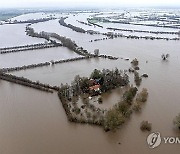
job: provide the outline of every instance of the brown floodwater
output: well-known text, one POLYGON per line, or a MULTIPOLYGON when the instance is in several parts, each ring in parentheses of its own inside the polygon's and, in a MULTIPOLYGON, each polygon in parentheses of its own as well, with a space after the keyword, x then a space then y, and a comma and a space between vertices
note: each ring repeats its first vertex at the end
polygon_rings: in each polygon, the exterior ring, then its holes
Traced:
MULTIPOLYGON (((88 125, 73 124, 66 121, 67 120, 63 108, 54 93, 52 96, 30 89, 12 84, 16 89, 15 95, 11 87, 10 83, 2 82, 6 88, 1 88, 1 90, 10 89, 10 98, 5 91, 3 96, 3 101, 7 101, 5 107, 11 111, 12 117, 14 114, 9 107, 12 103, 11 99, 13 99, 16 104, 20 114, 24 115, 24 120, 28 120, 27 116, 33 116, 28 112, 24 112, 24 110, 33 110, 33 112, 38 111, 36 119, 31 118, 29 123, 33 126, 24 128, 25 132, 21 132, 21 136, 16 141, 17 146, 21 146, 24 148, 13 147, 12 149, 17 150, 20 154, 24 150, 36 152, 47 153, 76 153, 125 153, 129 154, 140 153, 179 153, 180 147, 176 144, 163 144, 155 149, 149 149, 145 139, 149 133, 147 132, 141 132, 139 128, 141 121, 146 120, 152 123, 152 131, 159 131, 164 136, 179 136, 179 134, 173 125, 173 119, 180 111, 179 93, 180 89, 180 67, 179 54, 180 46, 179 42, 171 41, 152 41, 138 40, 117 39, 99 42, 96 42, 88 46, 89 50, 93 48, 100 48, 101 52, 110 54, 117 56, 131 59, 137 57, 140 62, 140 73, 147 73, 150 77, 147 79, 143 79, 142 84, 139 89, 144 87, 148 89, 149 93, 149 97, 147 103, 143 106, 141 114, 133 114, 131 119, 118 131, 105 133, 101 128, 88 125), (161 53, 169 53, 170 57, 168 61, 161 61, 161 53), (30 105, 31 107, 25 105, 24 109, 19 103, 19 99, 26 99, 20 103, 24 103, 30 105), (28 144, 22 142, 27 139, 27 133, 32 137, 28 144), (55 123, 48 124, 45 128, 41 126, 41 122, 49 123, 50 121, 55 123), (16 92, 23 96, 23 98, 15 96, 16 92), (36 131, 37 135, 33 135, 34 131, 36 131), (37 122, 37 126, 33 124, 37 122), (52 107, 49 109, 49 104, 52 107), (42 117, 47 115, 47 118, 42 117), (33 97, 33 99, 27 99, 33 97)), ((71 82, 75 75, 79 74, 86 77, 94 68, 102 69, 103 68, 117 68, 128 69, 131 63, 122 59, 119 59, 115 61, 100 59, 91 59, 93 60, 81 61, 56 65, 53 67, 44 67, 30 70, 15 72, 14 74, 27 77, 33 80, 38 80, 52 84, 69 83, 71 82)), ((7 123, 8 119, 4 118, 5 122, 7 126, 0 129, 6 131, 7 127, 11 130, 14 125, 7 123)), ((119 95, 114 94, 109 96, 108 100, 118 100, 119 95)), ((18 121, 18 117, 13 117, 16 125, 21 125, 22 121, 18 121)), ((8 112, 1 107, 2 110, 0 114, 4 114, 8 112)), ((14 134, 7 137, 10 141, 16 133, 11 133, 14 134)), ((19 112, 14 109, 13 112, 19 112)))
POLYGON ((16 46, 39 43, 44 43, 45 40, 40 38, 33 38, 29 36, 28 37, 25 33, 25 30, 26 24, 11 24, 13 25, 9 24, 11 25, 0 25, 0 48, 3 47, 16 46))
POLYGON ((48 62, 52 60, 56 61, 58 60, 67 59, 71 58, 80 57, 79 55, 65 47, 56 47, 52 48, 48 48, 44 49, 32 50, 20 52, 11 53, 5 54, 1 54, 0 57, 0 67, 5 67, 3 68, 12 67, 22 66, 24 65, 37 64, 43 62, 48 62), (15 57, 17 58, 14 58, 15 57))
MULTIPOLYGON (((140 62, 140 74, 147 73, 150 77, 142 80, 142 84, 138 89, 147 88, 149 92, 149 97, 147 103, 143 105, 141 113, 133 113, 132 117, 116 132, 104 132, 102 128, 96 126, 76 124, 68 122, 63 108, 58 98, 56 93, 51 94, 18 85, 0 80, 0 154, 90 154, 95 153, 110 154, 108 153, 116 154, 120 153, 127 154, 149 154, 153 153, 164 154, 170 154, 168 153, 178 154, 180 150, 179 144, 162 144, 155 149, 149 149, 146 140, 149 133, 141 131, 139 127, 142 120, 147 120, 152 123, 152 131, 156 131, 160 132, 162 136, 180 136, 179 132, 173 127, 173 119, 180 111, 180 103, 179 99, 180 85, 180 46, 179 41, 135 40, 121 38, 110 40, 88 43, 95 36, 91 36, 84 34, 79 34, 58 25, 56 21, 49 21, 49 27, 44 26, 43 29, 51 31, 50 25, 54 23, 55 27, 55 31, 66 36, 71 36, 81 43, 89 51, 93 52, 95 48, 100 48, 100 53, 131 59, 137 57, 140 62), (161 53, 170 53, 169 61, 161 61, 161 53)), ((23 76, 33 80, 39 80, 40 82, 49 83, 53 85, 59 85, 62 83, 70 83, 73 79, 75 75, 88 76, 95 68, 100 69, 107 68, 112 69, 116 67, 120 69, 128 69, 130 66, 130 62, 120 58, 118 60, 98 59, 85 60, 32 69, 12 73, 18 76, 23 76)), ((28 57, 33 57, 41 51, 34 51, 30 52, 13 54, 21 57, 24 54, 26 58, 21 58, 22 63, 18 63, 11 57, 8 62, 8 58, 1 58, 1 67, 5 66, 26 64, 28 57)), ((114 93, 104 95, 105 101, 103 105, 110 108, 114 103, 120 99, 121 94, 117 91, 114 93)), ((60 58, 64 56, 58 54, 53 47, 51 51, 47 51, 45 58, 38 56, 37 62, 43 62, 56 57, 60 58), (57 53, 51 55, 50 52, 57 53)), ((36 31, 40 28, 41 24, 34 25, 36 31)), ((14 45, 7 41, 2 45, 14 45)), ((30 37, 29 39, 35 39, 30 37)))

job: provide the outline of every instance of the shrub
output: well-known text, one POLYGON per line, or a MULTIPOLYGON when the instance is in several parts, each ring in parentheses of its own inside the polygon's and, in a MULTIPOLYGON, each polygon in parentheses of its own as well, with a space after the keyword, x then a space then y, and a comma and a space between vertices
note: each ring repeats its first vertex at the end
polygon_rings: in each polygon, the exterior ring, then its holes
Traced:
POLYGON ((75 107, 74 110, 75 114, 79 114, 81 110, 79 109, 81 108, 75 107))
POLYGON ((140 125, 140 129, 143 131, 151 131, 152 128, 151 123, 150 123, 147 121, 142 121, 140 125))
POLYGON ((98 79, 102 77, 102 74, 100 70, 94 69, 94 70, 91 75, 91 78, 94 79, 98 79))
POLYGON ((136 84, 136 86, 140 86, 142 79, 139 75, 139 74, 136 70, 134 73, 134 80, 136 84))
POLYGON ((126 102, 131 104, 132 101, 136 94, 138 90, 136 87, 131 87, 130 89, 123 94, 123 100, 126 102))
POLYGON ((105 131, 114 130, 116 129, 125 122, 125 119, 123 115, 114 108, 112 109, 111 109, 106 113, 104 121, 104 127, 105 131))
POLYGON ((137 96, 136 100, 140 102, 146 102, 147 101, 148 93, 147 89, 145 88, 142 89, 142 90, 137 96))
POLYGON ((125 117, 129 117, 132 112, 131 112, 130 107, 127 103, 123 102, 120 102, 117 107, 117 110, 125 117))
POLYGON ((179 115, 175 117, 174 121, 173 121, 175 126, 180 130, 180 113, 179 115))
POLYGON ((102 97, 99 97, 98 99, 98 103, 101 104, 103 103, 103 101, 102 97))
POLYGON ((131 63, 133 66, 138 66, 139 62, 137 59, 138 58, 136 58, 132 60, 131 63))
POLYGON ((89 112, 86 113, 87 117, 87 118, 91 118, 91 113, 89 112))
POLYGON ((134 103, 133 110, 136 111, 140 111, 141 109, 141 103, 137 101, 134 103))

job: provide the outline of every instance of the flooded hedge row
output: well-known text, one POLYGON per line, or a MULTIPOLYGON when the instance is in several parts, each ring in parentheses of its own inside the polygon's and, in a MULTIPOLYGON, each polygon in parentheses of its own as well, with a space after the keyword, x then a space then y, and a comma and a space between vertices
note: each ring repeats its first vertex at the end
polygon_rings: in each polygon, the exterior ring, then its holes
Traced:
POLYGON ((34 47, 44 45, 46 43, 38 43, 38 44, 24 45, 20 46, 8 47, 0 48, 0 50, 10 50, 19 48, 23 48, 34 47))
POLYGON ((172 38, 160 37, 146 36, 142 36, 128 35, 118 34, 114 33, 116 34, 112 33, 103 33, 101 34, 107 36, 106 38, 98 39, 91 40, 90 42, 91 42, 95 41, 93 42, 100 41, 109 39, 120 38, 135 39, 139 39, 154 40, 165 40, 167 41, 172 40, 179 41, 180 39, 180 38, 172 38))
POLYGON ((20 46, 5 48, 0 48, 0 54, 3 54, 12 53, 25 51, 34 50, 49 48, 57 47, 59 46, 63 46, 60 44, 55 44, 51 43, 45 44, 41 43, 43 44, 36 44, 32 45, 20 46))
POLYGON ((26 65, 23 66, 10 68, 4 68, 0 69, 0 71, 5 73, 8 72, 18 71, 23 70, 36 68, 38 67, 49 66, 57 64, 70 62, 82 60, 86 59, 97 58, 107 58, 112 60, 116 60, 118 59, 117 57, 102 55, 98 56, 93 55, 89 56, 83 57, 78 57, 69 59, 54 61, 47 62, 35 64, 28 65, 24 66, 26 65))
POLYGON ((78 32, 83 33, 87 32, 85 30, 79 27, 74 26, 70 24, 65 23, 65 19, 67 19, 62 17, 61 18, 59 21, 60 25, 61 25, 68 28, 73 29, 71 30, 78 32))
POLYGON ((62 46, 66 47, 71 50, 75 52, 80 55, 87 56, 91 54, 87 52, 89 51, 83 49, 82 47, 78 47, 76 43, 69 38, 64 37, 59 35, 56 33, 52 33, 41 31, 43 32, 38 33, 34 31, 34 29, 28 26, 26 28, 26 34, 32 37, 43 38, 49 41, 50 40, 53 44, 57 45, 55 44, 60 44, 58 43, 57 43, 51 40, 50 37, 54 38, 61 41, 62 45, 62 46))
POLYGON ((91 53, 87 53, 89 52, 81 47, 78 47, 76 43, 69 38, 64 37, 59 35, 55 33, 48 33, 50 37, 51 35, 52 38, 56 38, 56 39, 61 41, 64 47, 66 47, 71 50, 72 50, 76 53, 80 55, 87 56, 91 55, 89 54, 91 53))
POLYGON ((122 24, 133 25, 144 26, 159 27, 166 28, 170 28, 179 29, 179 26, 177 25, 165 25, 151 24, 138 23, 134 23, 127 21, 115 21, 111 20, 110 22, 110 20, 99 17, 94 17, 89 20, 94 20, 99 22, 110 23, 115 23, 122 24))
POLYGON ((106 29, 111 30, 117 31, 115 30, 120 31, 133 32, 147 33, 158 34, 168 34, 177 35, 180 33, 178 32, 169 32, 165 31, 167 32, 163 31, 157 31, 143 30, 138 30, 128 29, 114 28, 109 27, 109 28, 106 29))
POLYGON ((52 87, 48 85, 37 82, 34 82, 30 80, 23 77, 18 77, 13 75, 2 73, 0 73, 0 79, 4 80, 18 84, 29 87, 43 91, 53 93, 53 89, 54 90, 58 90, 58 88, 56 89, 56 87, 52 87))
POLYGON ((44 22, 56 19, 57 18, 51 18, 53 17, 49 18, 44 18, 36 19, 32 19, 21 21, 16 21, 18 20, 11 21, 5 24, 21 24, 28 23, 33 24, 37 23, 44 22))

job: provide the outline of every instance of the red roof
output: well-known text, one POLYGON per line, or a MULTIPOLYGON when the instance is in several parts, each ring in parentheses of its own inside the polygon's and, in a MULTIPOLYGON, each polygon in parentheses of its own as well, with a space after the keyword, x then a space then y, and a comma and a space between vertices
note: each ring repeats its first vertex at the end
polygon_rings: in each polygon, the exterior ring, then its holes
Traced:
POLYGON ((88 88, 91 90, 98 90, 100 87, 100 85, 95 85, 88 88))

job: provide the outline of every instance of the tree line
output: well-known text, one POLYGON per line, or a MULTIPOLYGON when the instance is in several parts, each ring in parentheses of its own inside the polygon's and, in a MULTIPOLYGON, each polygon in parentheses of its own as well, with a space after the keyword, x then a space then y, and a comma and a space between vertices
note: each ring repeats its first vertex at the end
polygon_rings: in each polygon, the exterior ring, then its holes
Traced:
POLYGON ((73 30, 74 31, 82 33, 83 33, 87 32, 83 29, 79 27, 74 26, 71 24, 66 24, 65 21, 66 18, 61 17, 61 19, 59 21, 60 25, 65 26, 63 27, 67 27, 73 30))

